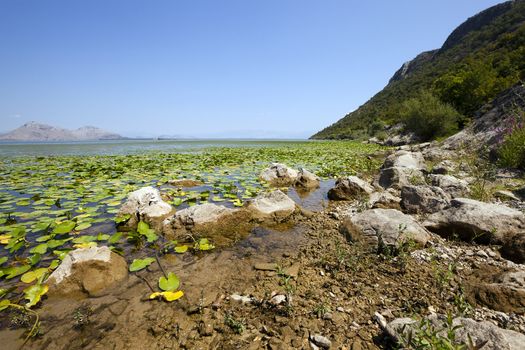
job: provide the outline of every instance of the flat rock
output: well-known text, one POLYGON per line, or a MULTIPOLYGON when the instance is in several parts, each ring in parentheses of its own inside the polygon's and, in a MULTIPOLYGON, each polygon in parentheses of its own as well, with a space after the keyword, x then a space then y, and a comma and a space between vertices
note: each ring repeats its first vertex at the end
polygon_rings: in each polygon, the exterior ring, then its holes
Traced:
POLYGON ((387 191, 382 191, 380 192, 375 192, 370 195, 368 204, 370 208, 374 208, 391 209, 401 210, 400 203, 402 199, 387 191))
POLYGON ((381 169, 379 177, 379 185, 384 188, 387 189, 391 188, 396 189, 401 189, 403 186, 420 184, 424 184, 425 180, 423 172, 419 169, 402 167, 392 167, 388 168, 381 169))
POLYGON ((256 270, 263 271, 274 271, 277 269, 277 265, 274 263, 256 263, 254 266, 255 271, 256 270))
POLYGON ((334 200, 349 200, 362 197, 364 196, 368 197, 374 190, 372 186, 368 183, 356 176, 348 176, 350 177, 342 178, 338 179, 335 184, 335 187, 328 191, 328 198, 334 200))
POLYGON ((259 195, 248 204, 247 209, 252 215, 252 218, 258 221, 282 222, 290 218, 297 208, 295 202, 283 192, 279 190, 273 190, 275 191, 266 192, 259 195))
POLYGON ((105 246, 82 249, 77 249, 68 253, 56 270, 54 270, 47 280, 50 287, 50 294, 63 295, 77 295, 100 296, 105 294, 108 289, 116 285, 126 279, 128 275, 128 267, 124 258, 113 252, 105 246))
POLYGON ((443 236, 448 237, 457 236, 462 239, 468 241, 475 240, 481 243, 486 243, 501 244, 512 235, 525 231, 525 215, 520 211, 501 205, 487 203, 465 198, 456 198, 451 201, 450 207, 444 210, 430 215, 424 223, 426 228, 443 236))
POLYGON ((416 245, 425 246, 430 236, 429 232, 410 216, 394 209, 370 209, 354 215, 348 215, 342 222, 341 229, 352 241, 360 241, 375 250, 385 246, 396 247, 400 247, 405 241, 412 240, 416 245))

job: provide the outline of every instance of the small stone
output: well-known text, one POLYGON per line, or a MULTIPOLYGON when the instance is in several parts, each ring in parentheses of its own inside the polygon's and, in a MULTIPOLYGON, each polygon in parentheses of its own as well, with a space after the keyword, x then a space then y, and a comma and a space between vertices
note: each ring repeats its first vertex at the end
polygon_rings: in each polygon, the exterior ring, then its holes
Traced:
POLYGON ((300 267, 299 264, 294 264, 284 269, 284 274, 293 278, 297 278, 298 276, 299 271, 300 267))
POLYGON ((335 309, 339 312, 345 312, 344 308, 342 307, 338 307, 335 309))
POLYGON ((310 339, 314 344, 321 348, 325 349, 329 349, 331 346, 331 341, 327 338, 319 334, 316 334, 312 336, 311 335, 310 339))
POLYGON ((274 296, 270 299, 270 303, 277 306, 285 302, 286 300, 286 296, 281 294, 279 294, 274 296))
POLYGON ((488 257, 487 253, 485 252, 486 251, 480 250, 476 252, 476 255, 483 258, 487 259, 488 257))
POLYGON ((230 297, 231 300, 244 303, 249 303, 253 302, 253 298, 248 296, 243 296, 236 294, 232 294, 230 297))

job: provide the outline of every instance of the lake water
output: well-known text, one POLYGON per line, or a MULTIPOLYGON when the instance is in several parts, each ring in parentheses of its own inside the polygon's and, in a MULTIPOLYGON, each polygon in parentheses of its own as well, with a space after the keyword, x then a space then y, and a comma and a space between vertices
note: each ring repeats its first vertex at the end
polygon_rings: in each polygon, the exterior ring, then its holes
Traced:
POLYGON ((22 143, 0 143, 0 156, 54 156, 65 155, 69 156, 74 155, 116 155, 137 154, 150 152, 179 153, 198 152, 203 149, 213 147, 274 147, 290 145, 296 145, 301 143, 314 142, 306 140, 118 140, 112 141, 72 142, 22 143))

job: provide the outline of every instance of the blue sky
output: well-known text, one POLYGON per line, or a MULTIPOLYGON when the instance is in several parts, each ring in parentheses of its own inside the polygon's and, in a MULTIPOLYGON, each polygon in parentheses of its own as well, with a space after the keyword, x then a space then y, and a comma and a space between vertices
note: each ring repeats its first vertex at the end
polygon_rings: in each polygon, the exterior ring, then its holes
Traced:
POLYGON ((401 64, 423 51, 440 47, 450 32, 470 16, 501 1, 477 0, 401 1, 283 0, 186 0, 0 0, 0 131, 6 131, 32 120, 68 128, 94 125, 129 136, 181 135, 203 137, 306 137, 332 123, 359 106, 381 89, 401 64))

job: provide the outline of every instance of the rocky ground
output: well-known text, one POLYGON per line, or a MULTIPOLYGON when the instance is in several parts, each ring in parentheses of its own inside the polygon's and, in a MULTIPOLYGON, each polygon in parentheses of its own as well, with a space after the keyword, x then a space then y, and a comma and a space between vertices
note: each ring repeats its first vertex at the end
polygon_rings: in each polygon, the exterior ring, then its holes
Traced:
MULTIPOLYGON (((415 343, 407 344, 407 330, 418 326, 400 318, 429 320, 424 329, 441 329, 441 315, 452 315, 461 326, 456 341, 467 343, 467 332, 480 349, 519 349, 525 342, 525 264, 525 218, 519 189, 523 187, 523 174, 497 171, 490 177, 465 160, 427 145, 399 150, 387 158, 380 173, 373 179, 348 178, 339 180, 327 196, 333 199, 322 211, 314 212, 290 206, 287 196, 278 191, 255 200, 246 210, 230 211, 214 207, 201 214, 198 209, 178 214, 156 225, 168 225, 170 234, 191 233, 198 227, 210 231, 236 228, 252 230, 246 238, 235 236, 214 251, 183 255, 167 254, 144 270, 131 274, 103 292, 90 297, 80 294, 67 297, 52 292, 39 311, 41 319, 40 333, 25 346, 36 349, 316 349, 390 349, 400 345, 416 348, 415 343), (177 272, 185 297, 171 303, 147 299, 163 270, 177 272), (477 197, 484 202, 463 197, 477 197), (273 202, 278 209, 268 209, 273 202)), ((284 186, 287 176, 299 176, 305 186, 315 185, 315 177, 274 166, 264 176, 284 186)), ((5 348, 17 348, 23 341, 24 328, 0 330, 5 348)), ((14 312, 9 320, 1 320, 3 326, 23 316, 14 312)), ((149 202, 162 208, 161 198, 149 202)))

